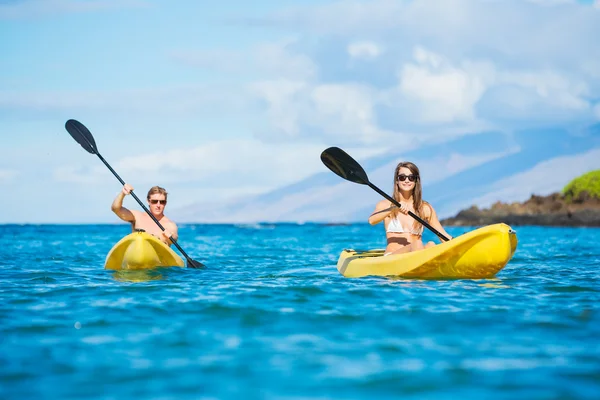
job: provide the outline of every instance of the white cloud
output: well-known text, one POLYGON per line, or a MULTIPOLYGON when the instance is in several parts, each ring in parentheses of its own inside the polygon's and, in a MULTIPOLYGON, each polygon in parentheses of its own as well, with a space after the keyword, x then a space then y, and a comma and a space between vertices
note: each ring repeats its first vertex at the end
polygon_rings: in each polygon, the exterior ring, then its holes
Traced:
POLYGON ((593 121, 592 98, 593 91, 588 84, 579 77, 547 70, 497 70, 495 82, 490 86, 477 106, 478 110, 478 117, 495 122, 502 127, 519 129, 526 126, 556 124, 589 123, 593 121))
POLYGON ((287 39, 274 43, 266 43, 258 46, 254 51, 253 58, 259 69, 269 75, 271 79, 279 77, 287 79, 303 79, 308 80, 315 77, 318 71, 318 67, 309 56, 298 52, 295 52, 293 48, 296 43, 296 39, 287 39))
MULTIPOLYGON (((216 194, 222 191, 228 193, 235 187, 253 187, 254 192, 264 191, 302 179, 315 173, 325 171, 319 156, 326 146, 315 144, 267 144, 251 139, 215 141, 202 146, 185 149, 174 149, 161 152, 126 157, 110 165, 125 179, 138 185, 156 182, 189 182, 200 183, 208 189, 213 188, 216 194)), ((104 165, 87 168, 64 166, 56 169, 53 176, 57 181, 81 184, 97 184, 101 182, 111 182, 115 180, 104 165)), ((358 149, 357 154, 363 156, 381 152, 381 148, 358 149)))
MULTIPOLYGON (((346 0, 282 10, 252 23, 264 23, 259 35, 270 42, 238 47, 171 51, 165 55, 180 62, 159 64, 149 72, 157 74, 147 88, 140 86, 111 91, 103 82, 88 82, 90 90, 80 88, 44 92, 45 83, 18 76, 0 91, 0 113, 21 124, 20 116, 43 121, 49 132, 65 114, 114 119, 114 124, 134 124, 156 118, 172 122, 186 132, 207 132, 206 125, 226 125, 235 118, 239 132, 227 132, 227 137, 247 135, 245 139, 234 141, 219 140, 202 146, 159 153, 126 158, 114 164, 121 175, 141 184, 156 181, 190 182, 201 181, 216 194, 256 193, 293 182, 323 169, 317 158, 325 143, 344 147, 361 145, 366 153, 380 147, 415 148, 484 129, 506 131, 555 123, 580 125, 600 119, 600 45, 600 3, 588 4, 554 0, 521 1, 457 0, 346 0), (214 69, 209 76, 227 84, 198 85, 205 71, 191 71, 189 66, 214 69), (289 38, 282 34, 281 26, 296 36, 289 38), (201 124, 201 129, 188 130, 189 124, 201 124), (252 132, 264 141, 250 139, 252 132), (167 82, 181 82, 180 86, 169 86, 167 82)), ((0 4, 0 19, 91 12, 128 7, 158 6, 157 2, 137 0, 27 0, 0 4)), ((55 179, 83 184, 114 181, 114 177, 101 165, 88 169, 64 167, 55 171, 55 179)), ((197 27, 198 15, 191 11, 178 14, 177 25, 183 29, 197 27)), ((480 160, 456 157, 449 166, 472 165, 480 160)), ((244 46, 258 36, 250 34, 234 44, 244 46)), ((185 40, 170 42, 167 29, 163 41, 187 47, 185 40)), ((163 22, 175 20, 166 5, 163 22)), ((9 131, 11 121, 0 123, 0 130, 9 131)), ((148 57, 132 57, 142 63, 148 57)))
POLYGON ((257 75, 261 77, 267 77, 271 80, 281 79, 300 80, 310 80, 318 75, 318 65, 307 55, 302 53, 296 48, 300 41, 296 38, 286 38, 277 41, 260 43, 248 49, 236 50, 213 49, 201 50, 173 50, 167 55, 177 62, 189 66, 203 68, 209 68, 219 72, 236 73, 247 75, 257 75))
POLYGON ((460 172, 476 166, 481 165, 487 162, 517 153, 520 150, 517 146, 506 151, 496 153, 465 155, 458 153, 451 153, 448 159, 443 163, 434 166, 432 165, 430 170, 424 169, 428 174, 428 184, 440 181, 460 172))
MULTIPOLYGON (((258 97, 265 101, 266 105, 266 113, 269 120, 274 131, 282 134, 287 138, 300 136, 300 117, 306 105, 302 101, 302 93, 307 90, 308 83, 302 81, 280 80, 257 82, 249 86, 251 90, 258 97)), ((259 135, 263 137, 266 135, 259 135)))
POLYGON ((241 71, 247 63, 247 57, 241 52, 222 49, 210 49, 201 51, 195 50, 173 50, 167 55, 175 61, 188 66, 202 68, 209 68, 229 72, 241 71))
POLYGON ((274 132, 258 135, 269 140, 288 138, 297 138, 301 136, 307 137, 313 132, 323 140, 350 143, 377 144, 395 133, 378 128, 374 108, 378 101, 379 94, 369 86, 354 84, 315 84, 307 82, 279 80, 261 82, 253 85, 252 90, 267 103, 267 114, 274 132))
POLYGON ((415 60, 419 63, 423 65, 428 65, 433 68, 437 68, 441 67, 443 62, 445 62, 442 57, 419 46, 414 49, 413 54, 415 60))
POLYGON ((0 183, 5 184, 9 183, 15 180, 15 179, 18 175, 18 171, 9 169, 0 169, 0 183))
POLYGON ((486 89, 485 77, 469 70, 468 66, 461 68, 455 67, 441 56, 418 46, 413 53, 417 64, 408 63, 404 65, 400 73, 400 78, 399 88, 402 94, 419 102, 419 113, 417 117, 425 122, 435 122, 440 123, 458 121, 467 121, 475 119, 474 106, 486 89))
POLYGON ((374 0, 370 1, 339 1, 316 6, 289 8, 261 19, 267 26, 278 25, 298 31, 336 37, 352 37, 363 36, 379 42, 386 47, 388 54, 397 59, 403 58, 397 51, 423 45, 454 60, 465 58, 484 58, 510 69, 540 69, 548 66, 576 71, 580 71, 585 63, 600 59, 600 50, 596 39, 600 34, 600 15, 591 7, 574 1, 551 5, 518 0, 496 1, 449 0, 441 2, 434 0, 405 1, 401 0, 374 0))
MULTIPOLYGON (((253 46, 241 51, 175 52, 170 55, 190 65, 221 67, 233 64, 244 70, 251 61, 248 75, 269 76, 245 84, 165 87, 107 92, 0 92, 0 107, 9 110, 30 108, 39 111, 88 111, 168 116, 193 115, 203 112, 223 114, 254 111, 257 103, 263 106, 256 114, 256 120, 248 122, 248 130, 269 141, 312 140, 370 144, 391 139, 407 139, 414 143, 426 136, 439 138, 448 133, 471 132, 483 126, 512 130, 528 120, 570 122, 597 118, 598 109, 592 107, 590 99, 600 90, 600 76, 596 67, 600 54, 595 37, 600 35, 600 15, 590 7, 572 3, 546 7, 548 3, 451 0, 442 2, 431 0, 405 1, 387 0, 361 1, 355 0, 289 9, 266 18, 267 22, 294 27, 299 36, 253 46), (328 70, 330 64, 344 64, 339 51, 344 50, 343 57, 368 58, 374 62, 360 64, 366 70, 328 70), (315 42, 310 35, 314 31, 322 32, 325 40, 315 42), (382 108, 396 119, 391 122, 382 117, 382 108), (338 52, 326 51, 333 42, 338 52), (265 123, 256 126, 264 115, 265 123), (533 24, 530 15, 537 15, 533 24)), ((46 3, 60 8, 111 7, 122 3, 107 0, 82 3, 68 0, 50 0, 46 3)), ((22 4, 41 6, 42 2, 31 0, 22 4)), ((146 3, 131 1, 128 5, 146 3)))
POLYGON ((582 71, 586 74, 595 79, 600 79, 600 62, 597 60, 588 60, 582 64, 582 71))
POLYGON ((539 163, 531 169, 495 182, 486 195, 473 199, 472 203, 480 207, 488 207, 500 199, 504 202, 524 201, 532 194, 547 195, 560 190, 574 178, 586 172, 600 168, 600 149, 594 149, 585 153, 576 155, 559 157, 539 163))
MULTIPOLYGON (((152 185, 161 184, 174 195, 169 215, 179 220, 213 222, 236 222, 252 220, 295 219, 284 213, 292 206, 309 203, 315 199, 304 193, 292 195, 281 193, 290 198, 290 205, 284 201, 275 207, 267 209, 246 201, 252 196, 262 194, 327 170, 320 160, 320 155, 326 146, 311 144, 265 144, 255 140, 224 140, 189 149, 174 149, 159 153, 137 155, 125 158, 111 164, 123 179, 134 186, 139 197, 152 185), (189 205, 199 201, 202 205, 189 205)), ((83 193, 87 188, 81 189, 81 185, 97 188, 114 188, 117 181, 103 165, 87 169, 79 167, 65 166, 54 171, 54 179, 60 182, 74 183, 83 193)), ((381 148, 345 148, 348 152, 358 159, 367 158, 388 150, 381 148)), ((133 201, 129 198, 128 203, 135 207, 133 201)), ((105 193, 113 193, 107 189, 105 193)))
POLYGON ((101 113, 120 113, 148 115, 193 115, 211 110, 233 111, 240 108, 246 108, 249 101, 248 97, 243 95, 243 88, 235 85, 215 85, 193 85, 154 87, 146 89, 125 89, 110 91, 0 91, 0 109, 5 109, 10 111, 55 112, 79 112, 83 110, 101 113))
POLYGON ((375 95, 369 88, 358 85, 350 85, 331 84, 316 86, 311 93, 311 100, 314 107, 316 120, 330 138, 353 137, 364 143, 372 143, 383 140, 387 134, 378 128, 375 118, 373 108, 375 101, 373 97, 375 95))
POLYGON ((513 84, 518 85, 524 88, 532 89, 538 96, 546 102, 560 108, 576 110, 584 110, 588 108, 589 104, 586 98, 590 92, 585 82, 579 79, 572 80, 554 71, 543 70, 539 71, 518 71, 514 72, 510 71, 501 74, 498 78, 500 84, 513 84))
MULTIPOLYGON (((361 1, 355 0, 289 9, 265 18, 265 22, 293 27, 298 35, 252 46, 242 50, 175 51, 169 55, 188 65, 214 68, 222 72, 243 71, 242 83, 223 85, 188 85, 108 92, 0 92, 0 107, 10 110, 30 108, 39 111, 87 111, 169 116, 194 116, 201 112, 222 115, 242 113, 252 116, 247 129, 266 141, 318 140, 368 143, 399 138, 417 141, 426 136, 439 138, 449 133, 472 132, 484 126, 507 131, 533 124, 585 122, 595 118, 590 99, 600 90, 600 75, 597 68, 600 51, 594 36, 600 36, 600 15, 591 7, 574 3, 555 4, 514 1, 420 0, 414 1, 387 0, 361 1), (347 56, 372 60, 368 63, 347 63, 347 56), (315 41, 311 35, 313 31, 321 32, 323 40, 315 41)), ((116 4, 106 0, 95 5, 116 4)))
POLYGON ((492 63, 488 60, 464 59, 456 62, 421 47, 416 47, 413 54, 415 63, 407 63, 403 66, 399 75, 399 93, 389 92, 388 103, 396 104, 397 108, 411 110, 404 119, 408 122, 430 124, 446 124, 456 122, 462 122, 466 133, 468 125, 495 124, 510 129, 518 128, 523 122, 547 124, 549 120, 555 123, 573 121, 589 121, 591 114, 590 98, 592 91, 583 77, 546 69, 538 70, 514 69, 492 63), (515 121, 512 127, 510 121, 515 121))
POLYGON ((357 42, 350 43, 347 47, 347 51, 350 56, 354 58, 361 59, 375 59, 383 53, 383 48, 376 43, 369 41, 355 41, 357 42))
MULTIPOLYGON (((391 139, 399 132, 414 132, 403 137, 415 141, 425 136, 440 137, 450 132, 472 132, 483 127, 510 131, 536 125, 586 123, 594 118, 591 100, 600 89, 600 78, 596 66, 600 52, 595 40, 590 37, 591 31, 600 36, 600 20, 591 7, 572 2, 542 1, 538 2, 449 0, 442 3, 431 0, 408 1, 376 0, 371 2, 353 1, 288 9, 264 19, 265 23, 286 25, 306 34, 317 32, 325 37, 355 38, 363 35, 372 39, 344 42, 345 50, 352 58, 367 58, 373 60, 364 71, 356 69, 357 63, 353 63, 343 72, 328 70, 329 64, 338 65, 339 48, 316 48, 311 59, 319 74, 303 81, 303 89, 280 97, 278 101, 267 100, 267 111, 276 133, 270 137, 302 138, 320 131, 324 138, 340 140, 333 132, 347 132, 344 137, 364 142, 391 139), (398 87, 380 84, 390 80, 394 64, 398 73, 398 87), (381 111, 394 117, 385 121, 380 118, 381 111), (346 15, 342 25, 338 19, 341 14, 346 15), (336 91, 326 89, 335 85, 336 91), (528 16, 535 16, 535 24, 528 16)), ((287 93, 285 87, 273 90, 287 93)))

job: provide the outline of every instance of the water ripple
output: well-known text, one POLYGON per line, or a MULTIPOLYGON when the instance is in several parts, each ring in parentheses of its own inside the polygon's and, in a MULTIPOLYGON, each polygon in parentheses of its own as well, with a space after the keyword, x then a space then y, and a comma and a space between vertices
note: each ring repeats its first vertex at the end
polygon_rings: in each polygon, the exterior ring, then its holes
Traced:
MULTIPOLYGON (((259 224, 255 225, 182 225, 180 243, 188 253, 208 265, 206 270, 171 269, 121 273, 103 270, 104 258, 111 247, 124 233, 124 226, 0 226, 0 398, 149 398, 153 399, 242 398, 280 399, 309 398, 531 398, 596 398, 600 390, 600 309, 600 229, 519 227, 519 247, 511 263, 493 279, 480 280, 429 281, 382 278, 345 279, 334 268, 340 251, 345 248, 382 248, 382 233, 367 225, 336 226, 259 224)), ((467 228, 455 228, 455 236, 467 228)))

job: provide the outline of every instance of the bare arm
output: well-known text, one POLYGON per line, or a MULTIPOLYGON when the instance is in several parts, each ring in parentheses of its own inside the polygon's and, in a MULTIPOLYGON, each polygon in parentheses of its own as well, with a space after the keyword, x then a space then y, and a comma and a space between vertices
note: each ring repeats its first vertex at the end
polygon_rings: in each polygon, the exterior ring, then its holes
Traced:
POLYGON ((168 228, 165 229, 169 230, 173 239, 178 240, 178 229, 177 225, 174 222, 170 222, 168 228))
POLYGON ((369 224, 374 225, 379 223, 389 216, 390 212, 395 208, 398 208, 395 206, 390 204, 390 202, 386 200, 381 200, 376 206, 374 211, 371 215, 368 220, 369 224))
POLYGON ((116 197, 113 202, 111 206, 111 210, 121 219, 128 222, 135 222, 135 217, 133 213, 122 205, 124 197, 129 194, 133 189, 129 184, 125 184, 122 190, 116 197))
POLYGON ((166 243, 170 245, 171 243, 170 237, 172 237, 176 242, 178 239, 178 230, 177 226, 174 222, 171 221, 167 222, 162 226, 166 229, 162 232, 162 233, 165 238, 166 242, 166 243))
POLYGON ((451 240, 453 237, 445 231, 438 219, 436 212, 430 204, 427 204, 430 209, 431 215, 428 222, 435 229, 446 237, 451 240))

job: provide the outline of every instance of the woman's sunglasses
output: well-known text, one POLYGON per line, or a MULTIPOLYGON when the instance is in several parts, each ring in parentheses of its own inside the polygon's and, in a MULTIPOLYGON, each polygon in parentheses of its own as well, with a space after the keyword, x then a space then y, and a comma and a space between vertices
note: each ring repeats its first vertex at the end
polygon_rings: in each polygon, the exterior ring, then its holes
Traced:
POLYGON ((149 199, 149 202, 154 205, 160 202, 161 205, 166 205, 167 201, 168 200, 161 200, 149 199))
POLYGON ((408 178, 409 181, 414 182, 415 182, 418 176, 413 174, 408 175, 402 174, 401 174, 397 176, 397 180, 403 182, 408 178))

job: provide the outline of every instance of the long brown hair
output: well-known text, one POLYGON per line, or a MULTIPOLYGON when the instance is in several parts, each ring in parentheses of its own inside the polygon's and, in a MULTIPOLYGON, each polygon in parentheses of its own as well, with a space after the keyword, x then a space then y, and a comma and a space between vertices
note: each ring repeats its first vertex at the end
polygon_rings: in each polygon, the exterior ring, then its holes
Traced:
MULTIPOLYGON (((422 214, 423 201, 422 198, 422 190, 420 172, 417 166, 411 162, 408 161, 404 162, 400 162, 395 169, 394 176, 394 183, 393 197, 396 201, 400 202, 402 198, 398 185, 398 177, 400 169, 404 167, 409 169, 416 177, 415 184, 412 194, 413 202, 413 206, 416 215, 423 219, 422 214)), ((392 218, 396 218, 399 212, 399 209, 394 209, 390 214, 392 218)), ((413 227, 418 230, 421 224, 415 220, 413 227)))

